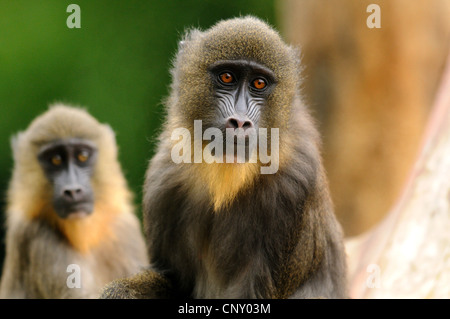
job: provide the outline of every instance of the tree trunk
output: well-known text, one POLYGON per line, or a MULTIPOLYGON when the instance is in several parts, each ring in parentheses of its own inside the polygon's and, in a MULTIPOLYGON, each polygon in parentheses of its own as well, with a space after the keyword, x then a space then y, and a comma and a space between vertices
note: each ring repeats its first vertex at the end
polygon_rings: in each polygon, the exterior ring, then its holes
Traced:
POLYGON ((369 230, 383 219, 398 197, 414 163, 443 69, 450 42, 450 0, 376 0, 328 0, 324 1, 308 0, 279 0, 279 24, 287 41, 301 48, 304 83, 302 87, 305 99, 318 121, 323 140, 323 156, 336 213, 347 236, 355 236, 369 230), (367 9, 372 4, 379 4, 381 28, 368 28, 367 20, 371 14, 367 9))
POLYGON ((447 60, 447 64, 424 137, 420 153, 401 196, 386 218, 374 229, 356 238, 348 240, 346 244, 349 262, 350 292, 352 298, 450 298, 450 292, 450 54, 447 60))

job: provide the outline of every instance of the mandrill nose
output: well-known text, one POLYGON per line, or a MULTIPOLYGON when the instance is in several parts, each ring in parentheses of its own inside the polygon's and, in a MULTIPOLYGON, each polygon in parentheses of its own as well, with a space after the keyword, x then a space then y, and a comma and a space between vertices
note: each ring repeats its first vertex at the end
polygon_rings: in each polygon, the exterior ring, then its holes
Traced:
POLYGON ((227 119, 226 124, 226 128, 231 128, 236 129, 241 128, 245 130, 251 128, 253 128, 253 122, 247 119, 244 119, 236 117, 231 117, 227 119))
POLYGON ((63 191, 63 196, 67 201, 72 202, 77 202, 83 199, 84 195, 83 191, 81 187, 82 186, 67 186, 69 187, 65 187, 63 191))

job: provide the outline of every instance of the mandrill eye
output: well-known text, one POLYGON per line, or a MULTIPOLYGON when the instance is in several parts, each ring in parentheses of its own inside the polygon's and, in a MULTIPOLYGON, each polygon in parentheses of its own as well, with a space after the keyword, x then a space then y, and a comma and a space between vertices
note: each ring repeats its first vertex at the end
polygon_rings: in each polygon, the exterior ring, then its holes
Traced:
POLYGON ((51 163, 55 166, 60 166, 62 163, 62 157, 60 155, 56 154, 51 157, 51 163))
POLYGON ((265 80, 261 78, 256 78, 258 79, 253 80, 252 85, 252 87, 258 90, 264 90, 262 89, 266 88, 267 84, 265 80))
POLYGON ((224 83, 225 84, 230 84, 234 82, 235 81, 234 77, 231 73, 227 72, 226 72, 219 74, 219 78, 220 82, 224 83))
POLYGON ((89 156, 89 152, 84 150, 82 152, 81 150, 77 157, 78 161, 82 163, 86 162, 88 160, 89 156))

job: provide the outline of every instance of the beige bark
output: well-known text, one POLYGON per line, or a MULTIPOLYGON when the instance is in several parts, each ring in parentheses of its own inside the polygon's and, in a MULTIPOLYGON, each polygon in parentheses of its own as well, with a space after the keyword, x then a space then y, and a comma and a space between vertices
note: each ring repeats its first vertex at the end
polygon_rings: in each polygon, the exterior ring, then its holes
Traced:
POLYGON ((301 47, 304 69, 304 95, 319 122, 324 141, 323 154, 337 215, 344 228, 346 235, 353 236, 366 231, 380 222, 398 197, 414 162, 430 109, 444 65, 450 38, 450 1, 446 0, 293 0, 279 0, 279 24, 287 41, 301 47), (366 21, 370 14, 366 12, 368 4, 377 3, 381 9, 381 29, 371 29, 367 27, 366 21))
POLYGON ((450 55, 448 55, 447 65, 425 134, 420 153, 401 196, 384 221, 371 231, 358 237, 347 241, 351 294, 351 298, 450 298, 450 292, 450 55))

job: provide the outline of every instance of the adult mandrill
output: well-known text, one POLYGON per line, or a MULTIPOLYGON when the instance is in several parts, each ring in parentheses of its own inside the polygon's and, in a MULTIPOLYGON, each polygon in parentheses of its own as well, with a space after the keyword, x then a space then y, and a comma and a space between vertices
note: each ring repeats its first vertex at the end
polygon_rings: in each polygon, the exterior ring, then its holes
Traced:
POLYGON ((114 279, 132 275, 148 264, 144 240, 131 204, 131 196, 117 159, 117 148, 114 134, 109 126, 101 124, 84 110, 56 104, 32 122, 27 130, 14 137, 12 141, 14 156, 14 169, 8 192, 6 254, 0 289, 0 298, 91 298, 98 297, 104 285, 114 279))
MULTIPOLYGON (((180 44, 172 72, 173 79, 171 94, 166 103, 168 116, 159 141, 158 149, 148 168, 144 190, 144 222, 152 269, 130 278, 116 281, 107 286, 102 294, 106 298, 144 298, 167 297, 220 298, 346 298, 346 264, 341 229, 334 215, 327 184, 319 153, 319 137, 300 95, 300 68, 297 51, 283 43, 278 34, 265 23, 253 17, 245 17, 220 22, 205 32, 191 29, 180 44), (237 134, 248 140, 251 131, 276 128, 279 132, 279 141, 273 141, 274 136, 267 137, 272 160, 277 160, 278 171, 263 174, 260 168, 267 165, 262 161, 240 163, 219 160, 212 163, 189 161, 176 164, 171 157, 176 141, 171 133, 178 128, 187 128, 192 138, 187 141, 195 147, 194 124, 195 120, 201 120, 204 134, 207 128, 214 127, 224 132, 228 129, 241 129, 237 134)), ((223 139, 223 145, 238 145, 233 137, 223 139)), ((257 148, 246 147, 247 151, 256 152, 257 148)), ((207 146, 203 138, 202 144, 203 150, 207 146)), ((231 154, 236 159, 236 151, 231 154)))

